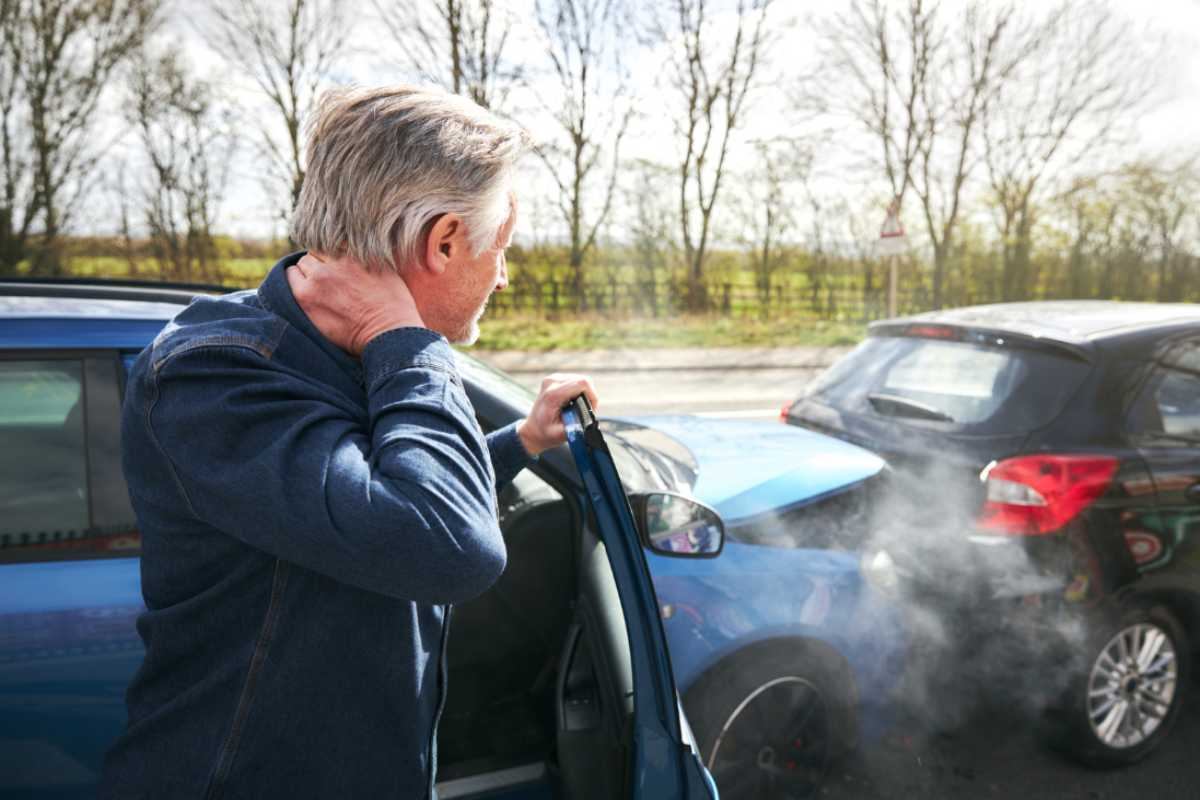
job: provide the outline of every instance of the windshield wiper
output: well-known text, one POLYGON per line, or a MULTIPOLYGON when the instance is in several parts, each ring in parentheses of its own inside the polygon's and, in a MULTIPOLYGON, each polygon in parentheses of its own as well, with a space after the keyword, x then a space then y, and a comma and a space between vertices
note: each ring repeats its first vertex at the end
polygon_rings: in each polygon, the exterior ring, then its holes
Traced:
POLYGON ((937 408, 915 400, 898 395, 883 393, 869 393, 867 397, 874 409, 879 412, 893 416, 902 416, 920 419, 945 422, 955 422, 954 418, 937 408))
POLYGON ((1200 436, 1191 436, 1183 434, 1174 434, 1163 431, 1142 431, 1135 435, 1144 438, 1158 440, 1164 440, 1175 441, 1193 445, 1200 444, 1200 436))

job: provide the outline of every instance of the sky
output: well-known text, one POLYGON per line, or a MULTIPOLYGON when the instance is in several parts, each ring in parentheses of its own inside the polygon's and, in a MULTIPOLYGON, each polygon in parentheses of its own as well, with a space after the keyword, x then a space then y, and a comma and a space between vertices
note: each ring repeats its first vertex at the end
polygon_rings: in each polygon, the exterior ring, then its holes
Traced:
MULTIPOLYGON (((1164 48, 1160 104, 1137 121, 1137 148, 1146 154, 1175 155, 1200 152, 1200 0, 1110 0, 1118 12, 1128 16, 1131 31, 1144 40, 1146 48, 1164 48)), ((175 6, 164 31, 200 73, 224 86, 250 119, 268 112, 252 82, 225 63, 206 45, 200 32, 204 24, 205 5, 193 0, 184 0, 175 6)), ((239 237, 264 238, 283 233, 281 225, 273 219, 260 175, 262 169, 250 147, 243 147, 233 163, 218 228, 239 237)), ((340 83, 382 84, 409 79, 387 53, 394 48, 378 21, 370 1, 349 0, 355 25, 336 77, 340 83)), ((625 154, 670 164, 676 158, 675 147, 653 91, 663 75, 661 51, 643 51, 630 63, 634 83, 643 98, 643 115, 629 135, 625 154)), ((780 18, 797 17, 800 21, 779 44, 776 62, 782 73, 802 68, 817 52, 816 35, 804 21, 805 15, 835 7, 840 0, 824 3, 778 0, 773 12, 780 18)), ((523 177, 526 213, 517 230, 518 241, 547 238, 546 229, 555 226, 550 208, 554 187, 528 164, 523 177)), ((777 111, 787 89, 785 81, 772 84, 758 94, 744 134, 747 139, 768 138, 786 131, 787 119, 777 111)), ((510 0, 515 17, 523 22, 514 33, 513 51, 536 52, 539 44, 531 12, 532 0, 510 0)), ((553 129, 549 119, 527 95, 514 95, 515 104, 525 106, 518 119, 537 136, 553 129)), ((830 158, 820 165, 830 186, 842 181, 843 166, 830 158)), ((133 160, 136 143, 127 135, 116 151, 133 160)), ((734 160, 734 170, 749 168, 748 147, 734 160)), ((1023 0, 1037 8, 1040 0, 1023 0)), ((945 0, 950 7, 964 0, 945 0)))

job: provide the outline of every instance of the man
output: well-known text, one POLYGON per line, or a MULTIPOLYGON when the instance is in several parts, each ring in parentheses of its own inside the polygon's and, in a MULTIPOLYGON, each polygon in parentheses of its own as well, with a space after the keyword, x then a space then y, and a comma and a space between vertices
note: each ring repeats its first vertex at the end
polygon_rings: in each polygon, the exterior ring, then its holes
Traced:
POLYGON ((552 376, 544 382, 529 419, 483 438, 446 342, 472 342, 488 296, 508 283, 504 253, 515 223, 513 164, 527 145, 524 132, 454 95, 403 88, 343 91, 324 98, 309 133, 308 171, 293 223, 293 239, 308 250, 280 260, 257 290, 195 302, 173 320, 133 366, 124 409, 124 466, 143 536, 142 581, 147 610, 138 620, 147 655, 128 692, 129 725, 107 758, 101 796, 116 798, 413 798, 433 795, 437 721, 446 689, 443 662, 451 604, 479 595, 499 577, 507 558, 496 515, 495 485, 511 479, 534 455, 566 440, 558 410, 569 398, 593 388, 580 376, 552 376))

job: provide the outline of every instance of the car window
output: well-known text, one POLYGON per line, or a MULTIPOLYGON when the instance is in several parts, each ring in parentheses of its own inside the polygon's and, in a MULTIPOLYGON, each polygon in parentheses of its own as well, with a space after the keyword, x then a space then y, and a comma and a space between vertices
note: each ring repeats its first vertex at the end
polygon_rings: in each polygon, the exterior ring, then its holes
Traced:
POLYGON ((1016 433, 1039 427, 1053 419, 1090 370, 1082 361, 1046 352, 1018 347, 997 347, 980 343, 900 336, 871 336, 811 384, 806 395, 839 409, 864 414, 885 414, 898 422, 922 424, 950 424, 989 434, 1016 433), (927 412, 923 420, 905 412, 906 401, 927 412))
POLYGON ((1163 374, 1154 392, 1154 399, 1161 422, 1161 431, 1169 436, 1200 440, 1200 375, 1171 370, 1166 370, 1163 374))
POLYGON ((1173 438, 1176 444, 1188 444, 1200 440, 1200 341, 1192 339, 1163 344, 1156 354, 1155 363, 1129 409, 1126 425, 1131 435, 1165 439, 1157 444, 1170 445, 1173 438))
POLYGON ((1011 392, 1024 368, 1020 360, 1008 353, 952 343, 932 341, 910 349, 897 358, 885 375, 881 387, 883 391, 925 401, 947 414, 960 424, 977 423, 990 417, 1011 392))
POLYGON ((83 365, 81 361, 30 361, 0 361, 0 436, 6 444, 0 451, 0 548, 7 550, 35 544, 57 543, 83 536, 89 526, 83 398, 83 365))
POLYGON ((112 554, 133 554, 139 546, 134 519, 120 470, 118 373, 115 358, 0 360, 0 468, 0 561, 48 560, 112 554))

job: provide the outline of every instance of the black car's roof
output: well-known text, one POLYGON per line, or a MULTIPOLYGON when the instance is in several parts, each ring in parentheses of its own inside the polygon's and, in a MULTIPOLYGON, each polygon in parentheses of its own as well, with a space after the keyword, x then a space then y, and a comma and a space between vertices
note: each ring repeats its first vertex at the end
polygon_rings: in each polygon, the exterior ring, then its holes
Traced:
POLYGON ((1045 301, 983 305, 936 311, 872 324, 873 331, 914 324, 939 324, 1009 333, 1084 347, 1103 339, 1123 337, 1188 326, 1200 326, 1200 304, 1172 303, 1138 303, 1090 301, 1045 301))

